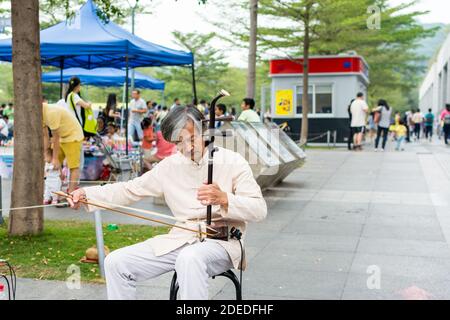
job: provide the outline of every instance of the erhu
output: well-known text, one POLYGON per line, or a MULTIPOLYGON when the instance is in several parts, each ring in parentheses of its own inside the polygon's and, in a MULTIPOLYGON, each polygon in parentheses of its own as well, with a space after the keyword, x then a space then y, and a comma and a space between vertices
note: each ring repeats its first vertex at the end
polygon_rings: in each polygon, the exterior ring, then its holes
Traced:
MULTIPOLYGON (((214 144, 216 132, 215 123, 215 107, 218 100, 222 98, 230 95, 228 92, 222 89, 218 94, 212 101, 210 106, 209 117, 209 130, 208 130, 206 143, 208 152, 208 171, 207 184, 213 184, 213 160, 214 154, 217 150, 214 144)), ((229 236, 228 227, 225 223, 222 225, 219 223, 213 227, 217 233, 213 236, 208 236, 208 238, 212 238, 227 241, 229 236)), ((207 205, 207 211, 206 222, 207 228, 211 229, 212 219, 212 205, 207 205)))

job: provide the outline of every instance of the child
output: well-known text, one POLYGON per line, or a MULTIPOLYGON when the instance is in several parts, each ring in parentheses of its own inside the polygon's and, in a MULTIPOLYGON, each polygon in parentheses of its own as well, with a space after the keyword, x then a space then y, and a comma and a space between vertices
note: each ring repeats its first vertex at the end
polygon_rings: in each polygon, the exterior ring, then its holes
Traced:
POLYGON ((113 122, 111 122, 107 124, 106 131, 106 135, 105 135, 102 137, 103 143, 111 149, 115 149, 119 137, 118 134, 115 132, 117 131, 116 126, 113 122))
POLYGON ((400 120, 398 125, 396 125, 394 130, 396 139, 397 141, 396 151, 404 151, 403 144, 406 138, 407 133, 407 129, 403 120, 400 120))
POLYGON ((151 164, 150 164, 145 160, 151 158, 152 152, 152 145, 153 141, 155 141, 153 130, 152 121, 150 118, 144 118, 141 124, 142 125, 143 133, 143 140, 142 144, 143 156, 144 162, 146 169, 151 169, 151 164))
POLYGON ((61 190, 61 184, 60 171, 54 169, 52 162, 52 150, 49 148, 46 153, 45 158, 46 158, 45 169, 45 179, 44 202, 45 205, 52 204, 58 204, 58 197, 52 193, 61 190))

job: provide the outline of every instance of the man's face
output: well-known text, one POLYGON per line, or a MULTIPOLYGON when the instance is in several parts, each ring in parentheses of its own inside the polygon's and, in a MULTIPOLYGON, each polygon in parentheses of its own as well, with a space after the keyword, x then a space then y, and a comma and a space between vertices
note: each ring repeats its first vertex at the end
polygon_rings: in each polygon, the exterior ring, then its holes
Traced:
POLYGON ((241 103, 241 106, 242 110, 246 110, 250 107, 246 105, 244 101, 241 103))
POLYGON ((180 100, 176 99, 178 100, 175 100, 175 104, 178 105, 180 105, 180 100))
POLYGON ((193 121, 188 121, 185 127, 182 129, 178 139, 177 147, 180 152, 186 157, 190 159, 195 162, 199 162, 203 155, 204 147, 204 143, 203 138, 201 134, 196 128, 193 121))
POLYGON ((223 114, 221 110, 221 108, 220 110, 217 106, 215 109, 215 115, 219 117, 224 115, 223 114))
POLYGON ((136 91, 133 91, 132 94, 132 98, 136 100, 140 98, 140 94, 136 91))

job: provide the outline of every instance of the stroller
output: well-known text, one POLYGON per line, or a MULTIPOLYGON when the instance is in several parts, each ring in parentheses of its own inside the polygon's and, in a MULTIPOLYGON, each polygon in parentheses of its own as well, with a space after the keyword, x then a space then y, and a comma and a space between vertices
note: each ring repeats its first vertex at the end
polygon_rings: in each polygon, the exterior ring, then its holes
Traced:
POLYGON ((106 164, 110 169, 110 173, 107 182, 112 182, 127 181, 137 177, 143 172, 143 158, 141 149, 134 150, 127 155, 121 152, 113 152, 109 147, 105 145, 100 135, 96 134, 93 138, 95 143, 98 147, 101 152, 105 155, 106 164))

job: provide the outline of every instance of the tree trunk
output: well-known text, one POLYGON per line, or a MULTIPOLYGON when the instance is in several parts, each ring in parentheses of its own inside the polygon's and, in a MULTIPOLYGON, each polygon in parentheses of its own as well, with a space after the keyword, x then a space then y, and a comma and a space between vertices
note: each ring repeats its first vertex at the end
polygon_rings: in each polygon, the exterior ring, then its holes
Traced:
MULTIPOLYGON (((15 115, 14 120, 14 166, 11 199, 11 207, 17 207, 41 204, 43 200, 43 181, 44 171, 42 125, 42 107, 39 20, 39 0, 12 0, 11 4, 12 22, 12 39, 14 95, 15 115)), ((11 211, 9 223, 9 235, 34 235, 43 231, 43 208, 35 209, 11 211)))
POLYGON ((309 79, 309 60, 310 38, 310 7, 308 4, 305 9, 305 17, 304 22, 305 26, 303 44, 303 75, 302 110, 301 132, 300 139, 300 144, 306 144, 308 137, 308 121, 309 103, 308 99, 309 79))
POLYGON ((249 46, 248 63, 247 86, 246 97, 254 99, 255 97, 256 75, 256 62, 257 40, 257 20, 258 0, 250 0, 250 33, 249 46))

